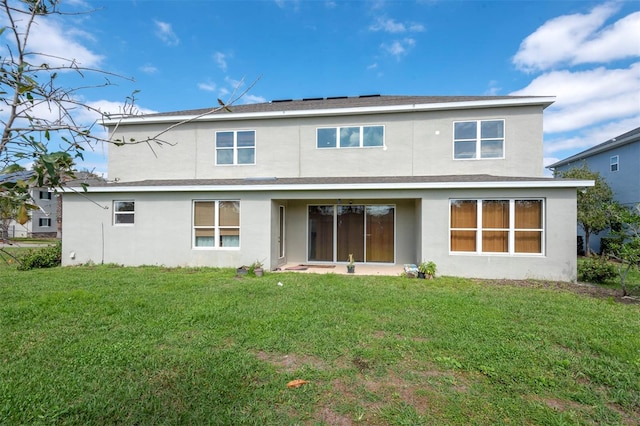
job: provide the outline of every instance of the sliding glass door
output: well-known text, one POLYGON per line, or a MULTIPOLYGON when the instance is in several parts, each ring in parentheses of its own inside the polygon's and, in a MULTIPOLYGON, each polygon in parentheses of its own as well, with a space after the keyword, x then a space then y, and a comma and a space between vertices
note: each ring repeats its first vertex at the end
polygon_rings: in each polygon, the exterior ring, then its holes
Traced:
POLYGON ((349 254, 353 254, 355 262, 371 262, 394 263, 395 221, 395 207, 391 205, 320 205, 322 206, 308 206, 308 261, 342 262, 347 261, 349 254))
POLYGON ((339 205, 337 209, 337 257, 336 261, 347 261, 349 254, 353 254, 354 261, 363 263, 365 250, 364 245, 364 230, 365 226, 364 219, 364 206, 358 205, 339 205))
POLYGON ((395 219, 395 208, 392 206, 384 206, 367 206, 366 211, 366 226, 367 230, 366 239, 366 244, 367 262, 377 262, 394 263, 394 249, 395 231, 394 227, 395 219))
POLYGON ((332 262, 334 260, 333 247, 334 223, 334 206, 309 206, 308 215, 308 242, 309 246, 308 259, 311 261, 328 261, 332 262))

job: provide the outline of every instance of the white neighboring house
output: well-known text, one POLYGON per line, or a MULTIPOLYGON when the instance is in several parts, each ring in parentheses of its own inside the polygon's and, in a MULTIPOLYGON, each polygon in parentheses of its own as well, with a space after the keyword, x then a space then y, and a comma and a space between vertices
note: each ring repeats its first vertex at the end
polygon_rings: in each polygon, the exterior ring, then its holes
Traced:
POLYGON ((145 140, 184 120, 190 120, 163 133, 167 145, 155 146, 153 154, 146 143, 109 147, 108 173, 112 183, 90 186, 85 194, 66 192, 63 198, 63 265, 91 262, 142 265, 235 267, 259 260, 272 270, 286 264, 345 264, 350 253, 357 263, 391 265, 433 260, 442 275, 488 278, 576 280, 576 190, 594 182, 547 178, 543 172, 542 111, 554 101, 554 97, 474 96, 373 96, 286 100, 235 106, 212 113, 202 110, 181 111, 114 119, 106 124, 113 140, 145 140))
MULTIPOLYGON (((29 191, 32 203, 39 208, 29 211, 29 219, 24 225, 12 220, 9 225, 9 237, 12 238, 55 238, 57 235, 58 223, 57 219, 58 215, 58 204, 59 198, 56 193, 46 188, 31 187, 29 191)), ((13 182, 30 178, 34 173, 30 171, 22 171, 3 175, 0 175, 0 182, 13 182)))

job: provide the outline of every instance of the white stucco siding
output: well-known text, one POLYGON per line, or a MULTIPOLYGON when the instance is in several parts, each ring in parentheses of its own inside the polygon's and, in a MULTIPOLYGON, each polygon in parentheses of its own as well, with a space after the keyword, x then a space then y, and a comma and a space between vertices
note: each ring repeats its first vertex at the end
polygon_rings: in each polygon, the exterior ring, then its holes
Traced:
POLYGON ((129 194, 87 194, 93 203, 74 194, 64 194, 63 249, 63 265, 83 264, 88 262, 133 265, 198 266, 222 267, 248 265, 257 260, 268 260, 270 243, 270 201, 263 194, 203 193, 133 193, 129 194), (192 230, 193 200, 240 200, 240 248, 214 249, 192 247, 192 230), (113 200, 135 200, 135 223, 131 225, 113 225, 113 200))
POLYGON ((210 192, 155 192, 64 194, 63 265, 71 265, 89 262, 140 265, 234 267, 262 260, 269 269, 279 266, 277 247, 279 205, 286 206, 285 237, 286 261, 290 263, 308 263, 308 205, 362 204, 367 205, 390 204, 395 206, 395 264, 433 260, 438 266, 438 274, 480 278, 576 280, 576 188, 507 188, 501 189, 353 190, 210 192), (544 199, 544 253, 528 255, 451 253, 449 247, 450 199, 533 199, 544 199), (240 200, 240 247, 224 249, 193 248, 193 200, 240 200), (113 225, 113 200, 135 201, 135 223, 131 225, 113 225))
POLYGON ((431 191, 424 194, 422 202, 423 213, 422 218, 423 233, 422 244, 422 255, 424 260, 432 260, 436 262, 439 274, 465 277, 505 279, 541 279, 567 281, 575 281, 577 269, 575 220, 576 216, 576 190, 571 188, 557 188, 559 189, 477 190, 431 191), (544 241, 545 251, 544 255, 473 254, 453 253, 449 251, 449 217, 449 199, 475 199, 499 199, 510 198, 515 199, 538 198, 544 199, 545 210, 544 215, 545 224, 544 241))
MULTIPOLYGON (((522 106, 505 108, 486 108, 443 111, 312 117, 257 119, 229 121, 202 121, 181 125, 161 136, 169 143, 161 146, 142 144, 122 146, 109 146, 109 178, 130 181, 150 179, 195 179, 263 177, 382 176, 410 176, 464 174, 489 174, 501 176, 542 176, 542 106, 522 106), (453 160, 453 122, 459 120, 505 119, 504 159, 453 160), (317 128, 361 126, 384 125, 385 147, 341 148, 317 148, 316 139, 317 128), (255 165, 215 165, 215 131, 228 131, 255 130, 255 165)), ((128 141, 132 139, 140 141, 165 129, 168 125, 153 124, 143 125, 120 125, 114 137, 128 141)))
POLYGON ((164 143, 151 142, 147 143, 139 143, 162 132, 168 126, 157 124, 139 125, 134 126, 123 125, 118 128, 115 134, 110 135, 112 139, 120 139, 126 142, 125 146, 108 145, 108 171, 110 180, 128 181, 150 179, 195 179, 195 160, 200 154, 196 142, 200 137, 197 124, 186 124, 163 134, 159 137, 164 143))

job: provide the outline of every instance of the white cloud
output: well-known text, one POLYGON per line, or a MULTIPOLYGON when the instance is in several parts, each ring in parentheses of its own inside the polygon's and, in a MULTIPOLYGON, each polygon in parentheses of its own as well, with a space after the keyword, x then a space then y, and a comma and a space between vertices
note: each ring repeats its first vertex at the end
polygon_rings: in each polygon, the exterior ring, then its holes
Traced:
POLYGON ((203 83, 198 83, 198 88, 204 91, 210 92, 214 92, 215 91, 217 87, 215 83, 209 82, 201 82, 203 83))
POLYGON ((547 21, 521 43, 519 50, 513 58, 513 63, 520 69, 527 72, 541 72, 524 88, 509 95, 556 95, 556 102, 544 111, 545 153, 545 165, 551 164, 637 127, 640 122, 640 61, 640 12, 634 12, 610 22, 612 18, 620 9, 620 2, 608 2, 592 8, 588 13, 561 16, 547 21))
POLYGON ((262 103, 266 102, 266 98, 265 98, 261 96, 253 95, 247 93, 247 94, 243 95, 241 99, 240 98, 241 103, 246 104, 262 103))
MULTIPOLYGON (((67 67, 73 63, 85 68, 98 68, 104 59, 102 55, 96 54, 82 43, 87 40, 95 40, 91 34, 75 29, 67 24, 65 25, 54 17, 49 16, 45 18, 39 17, 31 28, 27 44, 29 53, 33 51, 26 60, 34 64, 48 63, 50 67, 67 67)), ((24 34, 26 20, 21 18, 15 21, 19 33, 24 34)), ((11 26, 4 13, 0 18, 0 26, 11 26)), ((5 40, 12 40, 8 37, 9 29, 5 33, 5 40)), ((0 56, 8 56, 5 52, 0 51, 0 56)), ((11 44, 11 48, 15 49, 15 44, 11 44)))
POLYGON ((284 9, 287 5, 287 3, 293 5, 294 9, 296 9, 297 10, 299 6, 299 0, 274 0, 276 4, 279 8, 284 9))
POLYGON ((487 96, 494 96, 499 94, 502 89, 502 88, 498 86, 498 81, 492 79, 489 83, 488 87, 484 94, 487 96))
MULTIPOLYGON (((123 102, 118 102, 106 100, 98 100, 96 101, 87 101, 83 103, 88 106, 103 113, 116 115, 125 113, 125 106, 123 102)), ((76 122, 88 125, 100 119, 100 114, 95 111, 84 108, 80 108, 75 111, 74 116, 76 122)), ((156 111, 136 105, 134 105, 133 112, 135 114, 149 114, 156 113, 156 111)), ((133 111, 128 110, 127 113, 131 113, 133 111)))
POLYGON ((404 23, 398 22, 393 19, 387 18, 383 18, 379 17, 374 24, 370 25, 369 29, 375 32, 379 31, 383 31, 389 33, 421 32, 424 31, 424 25, 417 23, 408 23, 406 26, 404 23))
POLYGON ((146 74, 154 74, 158 72, 158 68, 150 64, 145 64, 139 68, 140 70, 141 71, 146 74))
POLYGON ((404 24, 396 22, 395 20, 391 19, 378 18, 376 22, 369 27, 370 31, 382 31, 390 33, 402 33, 406 31, 406 28, 404 24))
POLYGON ((221 70, 225 72, 227 71, 227 66, 226 57, 228 56, 223 53, 219 52, 215 52, 213 56, 216 63, 221 70))
POLYGON ((155 28, 155 32, 156 36, 162 40, 166 44, 170 46, 174 46, 178 45, 180 40, 173 30, 171 24, 169 23, 157 20, 154 20, 155 28))
POLYGON ((396 57, 399 60, 402 56, 406 55, 411 48, 415 45, 415 40, 411 38, 407 38, 400 40, 395 40, 390 44, 382 43, 381 48, 389 54, 396 57))
POLYGON ((225 76, 225 82, 231 86, 235 89, 239 89, 240 87, 244 86, 244 79, 237 80, 227 76, 226 78, 225 76))
POLYGON ((544 130, 548 133, 570 131, 597 124, 608 120, 624 118, 635 115, 640 114, 640 61, 625 69, 609 69, 602 67, 591 70, 574 72, 569 70, 555 71, 543 74, 536 78, 525 88, 511 93, 511 95, 550 95, 557 96, 557 102, 548 109, 545 114, 544 130))
POLYGON ((609 140, 610 139, 627 132, 637 127, 640 122, 640 114, 629 118, 615 121, 585 129, 569 137, 563 137, 561 135, 545 140, 545 154, 554 154, 567 151, 576 152, 580 152, 609 140))
POLYGON ((614 60, 638 56, 640 52, 638 41, 640 37, 640 12, 633 13, 604 28, 603 25, 620 9, 617 3, 606 3, 595 7, 587 14, 580 14, 564 15, 547 21, 521 43, 519 50, 513 58, 513 63, 520 69, 526 71, 545 70, 561 65, 574 65, 590 63, 602 63, 614 60))
POLYGON ((635 57, 640 56, 640 12, 636 12, 625 17, 616 22, 611 26, 603 30, 597 34, 590 40, 584 43, 576 54, 573 64, 592 63, 635 57))

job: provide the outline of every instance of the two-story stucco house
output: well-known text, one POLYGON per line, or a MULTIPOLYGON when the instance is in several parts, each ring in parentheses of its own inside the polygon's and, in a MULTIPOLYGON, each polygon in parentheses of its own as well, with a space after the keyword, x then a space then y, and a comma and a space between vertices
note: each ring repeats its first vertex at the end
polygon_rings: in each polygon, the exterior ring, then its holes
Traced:
MULTIPOLYGON (((13 219, 8 222, 8 237, 13 238, 23 238, 27 237, 42 238, 55 238, 57 234, 57 212, 58 198, 55 192, 47 188, 37 187, 30 187, 29 190, 30 201, 36 208, 29 210, 29 219, 26 223, 22 224, 13 219)), ((33 171, 20 171, 7 174, 0 175, 0 182, 7 182, 26 181, 33 176, 33 171)))
MULTIPOLYGON (((640 127, 639 127, 548 166, 556 174, 577 167, 587 166, 589 170, 599 173, 604 179, 612 190, 616 201, 623 205, 630 207, 640 203, 640 127)), ((606 234, 591 236, 590 241, 591 249, 595 252, 600 251, 600 237, 606 234)))
POLYGON ((259 260, 272 269, 287 263, 344 263, 352 253, 356 262, 395 265, 433 259, 441 274, 474 277, 574 280, 576 276, 576 188, 591 183, 543 177, 542 111, 555 100, 551 97, 476 97, 366 96, 281 101, 237 106, 201 116, 206 109, 130 117, 106 123, 113 140, 147 140, 181 120, 192 120, 163 133, 164 146, 137 144, 109 148, 108 173, 113 183, 90 187, 86 194, 64 194, 63 262, 67 265, 91 261, 130 265, 203 266, 235 267, 259 260))

